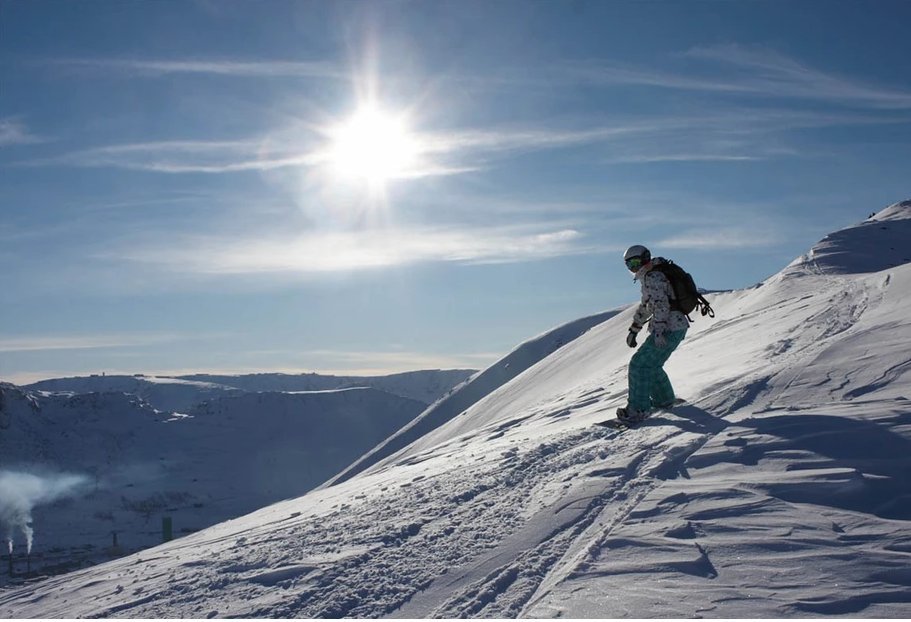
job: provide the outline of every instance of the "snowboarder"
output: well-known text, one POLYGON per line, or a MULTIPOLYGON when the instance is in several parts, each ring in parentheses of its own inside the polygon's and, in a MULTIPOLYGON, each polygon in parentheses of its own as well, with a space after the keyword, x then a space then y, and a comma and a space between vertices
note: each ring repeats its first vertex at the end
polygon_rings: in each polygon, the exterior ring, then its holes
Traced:
POLYGON ((659 270, 654 269, 661 258, 652 259, 650 251, 642 245, 633 245, 624 254, 624 261, 627 267, 641 284, 641 302, 634 316, 626 341, 631 348, 637 347, 637 336, 647 322, 649 335, 641 347, 633 356, 629 364, 628 373, 629 390, 627 407, 617 409, 617 417, 621 422, 630 423, 641 421, 654 409, 665 408, 675 403, 674 390, 663 366, 685 337, 689 324, 687 317, 680 311, 672 309, 673 289, 667 277, 659 270))

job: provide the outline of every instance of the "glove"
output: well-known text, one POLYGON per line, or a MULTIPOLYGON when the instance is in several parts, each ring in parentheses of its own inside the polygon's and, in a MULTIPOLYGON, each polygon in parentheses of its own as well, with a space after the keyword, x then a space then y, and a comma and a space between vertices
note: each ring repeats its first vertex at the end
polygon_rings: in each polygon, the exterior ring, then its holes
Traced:
POLYGON ((637 344, 637 335, 642 329, 642 325, 634 321, 631 325, 629 331, 626 341, 627 345, 631 348, 635 348, 637 344))
POLYGON ((667 341, 665 333, 663 332, 657 332, 653 334, 655 343, 659 348, 663 348, 667 345, 667 341))

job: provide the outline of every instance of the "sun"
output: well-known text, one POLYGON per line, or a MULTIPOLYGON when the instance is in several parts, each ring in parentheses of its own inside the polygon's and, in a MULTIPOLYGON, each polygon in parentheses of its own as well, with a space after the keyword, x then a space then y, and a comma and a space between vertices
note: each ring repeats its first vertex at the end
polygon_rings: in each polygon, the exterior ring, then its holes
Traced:
POLYGON ((370 185, 382 185, 393 179, 407 176, 415 167, 419 151, 416 140, 409 128, 405 114, 395 115, 384 111, 375 104, 363 104, 348 120, 331 129, 328 158, 332 170, 342 178, 367 181, 370 185))

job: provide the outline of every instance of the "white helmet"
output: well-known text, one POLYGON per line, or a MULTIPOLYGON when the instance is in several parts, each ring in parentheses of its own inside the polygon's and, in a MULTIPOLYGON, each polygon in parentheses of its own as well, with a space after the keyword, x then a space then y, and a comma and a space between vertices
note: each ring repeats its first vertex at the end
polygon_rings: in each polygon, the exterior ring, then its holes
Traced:
POLYGON ((651 261, 651 253, 645 246, 639 245, 633 245, 627 249, 623 256, 623 257, 628 269, 632 272, 636 272, 644 265, 651 261))

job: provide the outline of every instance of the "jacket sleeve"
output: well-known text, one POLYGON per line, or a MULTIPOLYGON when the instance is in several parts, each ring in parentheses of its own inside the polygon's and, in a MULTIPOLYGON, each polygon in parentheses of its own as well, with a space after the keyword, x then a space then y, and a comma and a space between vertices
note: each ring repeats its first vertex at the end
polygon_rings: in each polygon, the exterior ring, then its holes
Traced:
POLYGON ((652 270, 643 277, 642 298, 634 317, 632 330, 638 332, 651 317, 651 331, 658 333, 664 332, 667 328, 671 312, 670 299, 670 284, 666 277, 658 271, 652 270))

